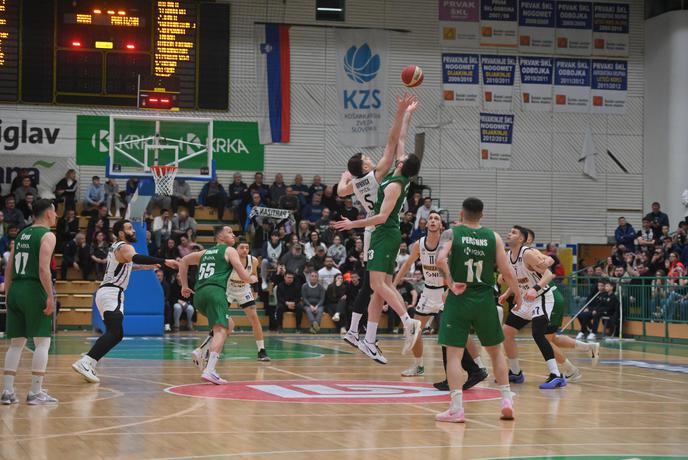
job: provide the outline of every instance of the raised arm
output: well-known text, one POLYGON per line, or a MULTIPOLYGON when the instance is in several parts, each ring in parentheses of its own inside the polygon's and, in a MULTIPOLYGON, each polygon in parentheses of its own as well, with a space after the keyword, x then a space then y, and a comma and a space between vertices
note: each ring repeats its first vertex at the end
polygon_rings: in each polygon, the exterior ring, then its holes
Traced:
POLYGON ((124 244, 115 250, 115 258, 120 263, 133 263, 140 266, 144 266, 145 268, 138 267, 137 270, 146 269, 152 269, 160 267, 164 265, 175 270, 179 269, 179 265, 177 261, 173 259, 165 259, 136 253, 136 252, 133 246, 129 244, 124 244))
POLYGON ((39 278, 42 286, 47 295, 46 302, 46 306, 43 312, 46 315, 52 315, 54 305, 53 298, 53 294, 52 277, 50 269, 50 263, 56 243, 56 236, 52 233, 45 233, 41 239, 39 257, 39 278))
POLYGON ((394 279, 394 285, 397 286, 404 280, 405 276, 416 261, 420 256, 419 242, 412 244, 411 251, 407 260, 403 263, 394 279))
POLYGON ((411 118, 413 113, 416 109, 418 105, 418 101, 414 100, 407 108, 402 124, 399 140, 397 145, 396 154, 396 160, 398 161, 403 160, 406 155, 405 148, 405 143, 411 118))
POLYGON ((389 132, 386 146, 382 157, 375 168, 375 174, 379 183, 389 171, 393 163, 395 155, 407 109, 416 99, 414 95, 406 94, 401 98, 397 98, 397 110, 393 124, 389 132))
POLYGON ((500 236, 495 231, 496 247, 496 261, 497 267, 508 287, 514 294, 514 309, 518 309, 521 305, 523 301, 520 292, 514 270, 507 258, 503 242, 500 236))
POLYGON ((367 218, 354 221, 345 218, 335 223, 335 227, 339 230, 349 230, 355 228, 362 228, 382 224, 388 219, 402 191, 401 183, 395 182, 390 184, 385 188, 383 202, 379 213, 374 216, 367 218))
POLYGON ((348 170, 343 172, 341 176, 340 180, 337 186, 337 195, 342 198, 344 198, 354 193, 354 189, 352 180, 353 178, 351 174, 348 170))

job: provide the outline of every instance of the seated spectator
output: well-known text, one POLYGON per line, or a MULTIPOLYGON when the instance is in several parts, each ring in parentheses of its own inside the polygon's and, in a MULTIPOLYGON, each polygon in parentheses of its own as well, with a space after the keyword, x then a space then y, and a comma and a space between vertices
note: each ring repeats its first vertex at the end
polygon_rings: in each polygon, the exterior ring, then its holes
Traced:
POLYGON ((347 258, 345 262, 338 268, 344 273, 354 273, 352 272, 360 273, 363 267, 361 260, 363 256, 363 242, 359 237, 355 241, 353 249, 351 251, 347 251, 347 258))
POLYGON ((652 211, 645 216, 644 219, 648 219, 651 223, 653 230, 656 234, 660 234, 663 226, 670 227, 668 215, 661 211, 659 202, 652 202, 652 211))
POLYGON ((289 311, 294 313, 296 317, 296 329, 299 333, 303 311, 300 307, 301 297, 301 285, 295 282, 295 276, 293 272, 287 271, 284 275, 284 280, 278 284, 276 296, 277 300, 277 310, 276 315, 278 328, 278 332, 282 332, 283 328, 283 319, 284 313, 289 311))
POLYGON ((597 288, 592 292, 590 294, 586 302, 589 305, 579 313, 578 320, 581 328, 580 331, 576 337, 576 339, 581 340, 587 337, 591 337, 591 340, 595 338, 595 333, 601 317, 600 313, 601 311, 600 306, 603 304, 602 297, 606 296, 605 291, 605 287, 606 279, 600 279, 597 284, 597 288), (599 295, 595 296, 599 291, 599 295))
POLYGON ((225 207, 227 200, 227 193, 220 183, 215 179, 213 179, 206 183, 200 192, 198 202, 203 206, 207 206, 217 209, 218 221, 223 220, 225 207))
POLYGON ((403 214, 400 224, 400 228, 402 240, 404 242, 408 245, 411 234, 414 229, 414 225, 413 214, 408 211, 403 214))
MULTIPOLYGON (((421 192, 415 192, 407 199, 408 207, 407 207, 408 211, 415 215, 420 207, 423 205, 423 201, 422 197, 421 192)), ((417 225, 414 226, 417 228, 417 225)))
POLYGON ((91 267, 90 256, 90 249, 86 242, 86 239, 83 233, 77 233, 74 238, 65 244, 61 267, 61 278, 66 281, 67 277, 67 272, 70 267, 82 272, 82 276, 84 280, 88 279, 91 267))
POLYGON ((280 263, 284 265, 287 271, 298 276, 302 273, 307 261, 305 255, 303 254, 302 247, 299 243, 294 243, 289 252, 282 256, 280 263))
POLYGON ((0 256, 2 256, 3 260, 7 260, 11 249, 11 244, 15 239, 20 230, 17 226, 13 225, 9 225, 5 234, 0 240, 0 256))
POLYGON ((84 211, 88 212, 96 209, 101 205, 105 204, 105 191, 99 176, 92 176, 92 182, 88 187, 84 202, 84 211))
MULTIPOLYGON (((395 272, 398 272, 402 266, 408 259, 410 255, 408 251, 408 247, 406 243, 402 242, 400 245, 399 251, 396 258, 396 265, 395 272)), ((407 279, 412 277, 416 267, 411 267, 408 273, 404 274, 403 273, 403 277, 407 279)))
POLYGON ((688 319, 688 278, 686 278, 686 268, 679 262, 672 270, 671 274, 667 281, 667 288, 668 294, 663 305, 666 315, 665 320, 669 322, 677 321, 684 322, 688 319))
POLYGON ((74 237, 79 231, 79 220, 76 216, 76 213, 74 209, 70 209, 66 211, 65 215, 58 220, 56 226, 56 238, 57 236, 56 252, 61 252, 66 242, 74 238, 74 237))
POLYGON ((31 225, 33 221, 33 204, 36 197, 33 193, 29 192, 25 196, 23 200, 19 201, 17 207, 22 214, 27 225, 31 225))
POLYGON ((339 210, 339 216, 342 218, 346 218, 353 221, 357 220, 359 214, 359 210, 353 206, 353 202, 350 196, 344 199, 343 204, 339 210))
POLYGON ((328 208, 331 213, 331 217, 333 217, 339 207, 339 203, 338 203, 336 194, 332 186, 326 186, 323 192, 322 199, 322 205, 328 208))
POLYGON ((309 242, 305 244, 304 252, 306 259, 309 260, 316 254, 316 250, 321 245, 326 252, 327 248, 324 243, 320 240, 320 234, 316 231, 311 231, 309 242))
POLYGON ((303 177, 298 173, 295 177, 294 183, 291 186, 292 191, 296 196, 299 202, 299 209, 303 208, 310 200, 308 191, 309 187, 303 184, 303 177))
POLYGON ((409 239, 411 244, 419 240, 423 237, 427 235, 427 219, 421 219, 418 223, 418 227, 413 230, 409 239))
POLYGON ((275 179, 273 183, 270 187, 269 194, 269 202, 270 206, 275 207, 279 207, 280 201, 282 197, 286 195, 287 191, 287 187, 283 180, 283 176, 280 172, 275 175, 275 179))
POLYGON ((332 244, 327 250, 327 255, 332 258, 334 262, 334 266, 338 269, 345 263, 347 254, 345 246, 342 243, 341 237, 339 235, 335 235, 332 244))
POLYGON ((91 265, 95 270, 96 280, 99 281, 103 279, 105 273, 107 262, 107 257, 110 246, 105 237, 105 233, 101 231, 98 231, 95 236, 90 246, 90 251, 91 265))
POLYGON ((229 184, 228 193, 228 203, 234 213, 234 218, 240 222, 244 221, 246 217, 244 214, 244 205, 248 195, 248 186, 243 182, 241 173, 237 172, 233 174, 233 182, 229 184))
POLYGON ((15 191, 23 185, 24 179, 28 177, 30 180, 30 187, 37 189, 38 184, 35 175, 31 173, 29 169, 25 168, 21 168, 18 173, 16 177, 12 180, 10 190, 10 194, 14 195, 15 191))
POLYGON ((171 202, 172 212, 176 214, 178 211, 180 205, 186 208, 187 215, 193 218, 195 214, 196 200, 192 197, 190 185, 183 178, 178 178, 174 180, 173 187, 173 192, 171 198, 171 202))
POLYGON ((146 232, 146 244, 149 256, 150 255, 154 255, 158 254, 159 250, 159 248, 155 243, 152 236, 152 232, 148 229, 146 232))
POLYGON ((251 226, 253 220, 254 221, 261 226, 263 219, 258 217, 251 217, 251 213, 254 208, 263 207, 261 195, 257 192, 251 194, 251 200, 246 206, 245 212, 246 218, 243 227, 244 232, 252 235, 255 228, 251 226))
POLYGON ((663 248, 658 246, 653 248, 654 252, 653 252, 649 263, 649 267, 651 271, 655 272, 660 269, 665 270, 665 258, 663 248))
POLYGON ((313 200, 316 193, 318 193, 322 196, 326 187, 321 181, 321 176, 315 175, 313 179, 312 185, 308 189, 309 196, 311 197, 311 201, 313 200))
POLYGON ((165 245, 160 248, 159 253, 161 258, 169 259, 173 259, 177 260, 181 258, 179 252, 176 241, 172 238, 168 238, 165 243, 165 245))
POLYGON ((320 329, 321 318, 324 311, 325 289, 318 281, 318 272, 312 271, 308 274, 308 281, 302 285, 301 291, 302 307, 311 325, 310 332, 316 334, 320 329))
POLYGON ((183 312, 187 319, 187 326, 184 330, 193 331, 193 322, 194 308, 190 299, 182 298, 181 291, 181 277, 179 273, 177 273, 174 281, 171 286, 170 293, 170 302, 173 308, 173 324, 172 331, 177 333, 180 329, 180 320, 183 312))
POLYGON ((268 274, 270 269, 276 269, 279 260, 286 251, 286 245, 280 240, 278 232, 274 231, 270 234, 270 239, 264 243, 262 248, 261 275, 262 284, 261 285, 262 290, 268 290, 268 274))
POLYGON ((3 211, 4 216, 4 220, 8 227, 13 226, 17 227, 18 229, 22 229, 26 224, 23 213, 18 209, 16 207, 16 202, 14 196, 8 196, 5 201, 5 208, 3 211))
POLYGON ((633 226, 627 223, 624 217, 619 217, 618 222, 618 226, 615 231, 615 239, 617 243, 625 246, 631 252, 635 251, 635 246, 636 232, 633 227, 633 226))
POLYGON ((138 178, 129 178, 125 185, 125 199, 127 204, 130 203, 133 196, 136 192, 138 190, 139 180, 138 178))
MULTIPOLYGON (((340 332, 345 334, 351 324, 351 319, 356 298, 362 286, 361 277, 358 272, 351 272, 349 278, 351 279, 346 284, 346 317, 341 322, 340 332)), ((365 320, 363 320, 361 324, 365 324, 365 320)))
POLYGON ((164 332, 171 332, 171 325, 173 321, 172 304, 170 303, 171 299, 171 285, 167 280, 164 273, 162 269, 157 269, 155 272, 159 283, 163 292, 164 306, 164 332))
POLYGON ((21 186, 14 190, 13 194, 16 201, 18 203, 22 202, 26 197, 29 194, 33 195, 33 197, 38 197, 38 193, 36 188, 32 185, 32 181, 30 177, 27 176, 22 178, 21 186))
POLYGON ((66 173, 64 178, 63 178, 56 184, 54 192, 55 194, 55 201, 56 205, 61 202, 65 202, 65 210, 74 209, 76 204, 75 199, 78 188, 76 177, 76 171, 73 169, 69 169, 66 173))
POLYGON ((7 230, 7 224, 4 220, 4 214, 1 210, 0 213, 0 238, 2 238, 5 234, 7 230))
POLYGON ((423 198, 423 205, 417 210, 416 214, 416 218, 414 224, 414 228, 418 228, 420 219, 427 220, 429 216, 432 211, 436 211, 439 209, 432 204, 432 198, 428 196, 423 198))
POLYGON ((178 246, 179 257, 183 258, 194 251, 195 246, 191 241, 187 235, 181 235, 179 238, 180 243, 178 246))
MULTIPOLYGON (((343 275, 339 273, 334 280, 327 288, 325 294, 325 310, 331 317, 335 324, 340 325, 346 322, 347 286, 344 282, 343 275)), ((346 329, 344 331, 345 334, 346 329)))
POLYGON ((109 215, 113 215, 112 211, 114 205, 114 218, 120 218, 123 207, 122 200, 120 194, 119 185, 114 179, 110 178, 106 182, 104 186, 105 196, 105 205, 109 215))
POLYGON ((336 276, 341 274, 340 270, 334 266, 334 262, 332 256, 327 256, 325 259, 325 266, 318 270, 318 274, 320 282, 325 289, 333 282, 336 276))
POLYGON ((103 204, 98 207, 96 214, 91 217, 87 226, 86 233, 86 241, 90 244, 93 239, 95 235, 96 231, 100 230, 107 234, 110 229, 110 222, 108 216, 108 210, 107 205, 103 204), (98 222, 101 222, 101 225, 98 225, 98 222))
POLYGON ((161 214, 153 219, 152 229, 152 233, 156 246, 160 247, 162 241, 169 239, 172 235, 172 220, 170 216, 169 210, 165 209, 161 209, 161 214))
POLYGON ((297 235, 300 243, 304 244, 308 243, 310 239, 310 235, 312 231, 309 222, 306 220, 300 220, 297 230, 297 235))
POLYGON ((248 188, 248 193, 250 197, 257 193, 260 197, 260 203, 264 205, 268 205, 270 197, 270 189, 264 182, 264 177, 262 172, 256 172, 254 175, 254 182, 248 188))
POLYGON ((316 272, 325 266, 325 260, 327 256, 325 249, 321 246, 318 246, 316 250, 316 255, 311 258, 308 262, 313 268, 316 272))
MULTIPOLYGON (((322 211, 320 219, 314 224, 315 230, 321 233, 321 234, 328 229, 331 221, 331 213, 330 208, 324 207, 322 211)), ((331 244, 333 241, 323 241, 327 244, 331 244)))
POLYGON ((291 187, 286 187, 285 194, 280 199, 277 206, 281 209, 284 209, 292 211, 296 214, 299 214, 300 204, 298 196, 291 187))
POLYGON ((197 223, 194 218, 190 214, 190 212, 185 209, 181 209, 176 216, 172 218, 172 234, 177 237, 183 234, 187 234, 190 230, 195 236, 197 228, 197 223))
POLYGON ((301 215, 302 219, 309 221, 312 226, 321 219, 324 207, 322 204, 322 193, 316 193, 312 198, 312 203, 306 205, 303 209, 301 215))

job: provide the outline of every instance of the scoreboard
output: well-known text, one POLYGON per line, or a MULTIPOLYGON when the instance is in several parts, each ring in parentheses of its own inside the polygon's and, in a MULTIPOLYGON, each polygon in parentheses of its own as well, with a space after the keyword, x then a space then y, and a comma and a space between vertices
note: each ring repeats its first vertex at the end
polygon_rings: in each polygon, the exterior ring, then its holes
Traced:
POLYGON ((55 104, 137 106, 137 89, 142 79, 153 78, 165 87, 174 87, 179 92, 175 102, 183 109, 228 109, 229 94, 229 4, 225 2, 156 0, 0 0, 0 102, 37 102, 36 97, 29 95, 35 86, 42 91, 38 100, 55 104), (22 36, 22 30, 29 28, 35 15, 26 13, 32 10, 53 16, 53 43, 32 39, 30 35, 22 36), (51 57, 31 64, 30 69, 44 68, 45 72, 31 77, 23 74, 23 62, 35 56, 47 56, 39 48, 49 47, 51 57), (204 69, 217 68, 218 59, 225 63, 226 75, 211 82, 203 82, 204 69), (199 59, 198 49, 204 45, 222 51, 206 59, 199 59), (207 84, 216 85, 210 89, 216 96, 209 107, 198 93, 208 91, 207 84), (40 83, 41 74, 45 80, 47 75, 52 76, 52 88, 45 89, 49 82, 40 83), (200 34, 204 27, 214 32, 209 39, 204 39, 208 34, 200 34), (36 53, 29 52, 32 46, 36 48, 36 53))

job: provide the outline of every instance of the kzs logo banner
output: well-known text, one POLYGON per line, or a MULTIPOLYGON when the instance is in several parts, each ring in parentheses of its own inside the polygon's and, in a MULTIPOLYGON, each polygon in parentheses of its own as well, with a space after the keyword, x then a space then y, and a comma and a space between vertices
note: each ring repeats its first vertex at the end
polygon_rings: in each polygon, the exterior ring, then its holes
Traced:
POLYGON ((384 31, 376 30, 353 30, 339 29, 335 31, 337 48, 337 92, 339 119, 339 140, 344 145, 358 147, 373 147, 385 144, 387 131, 386 112, 388 34, 384 31))

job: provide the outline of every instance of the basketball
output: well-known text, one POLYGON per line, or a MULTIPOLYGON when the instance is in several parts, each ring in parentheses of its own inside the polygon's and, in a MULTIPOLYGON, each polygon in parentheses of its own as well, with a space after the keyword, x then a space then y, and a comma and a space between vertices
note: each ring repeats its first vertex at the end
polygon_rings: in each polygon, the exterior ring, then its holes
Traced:
POLYGON ((409 65, 402 70, 401 77, 402 81, 405 86, 412 88, 416 87, 421 85, 424 77, 422 69, 418 66, 414 65, 409 65))

